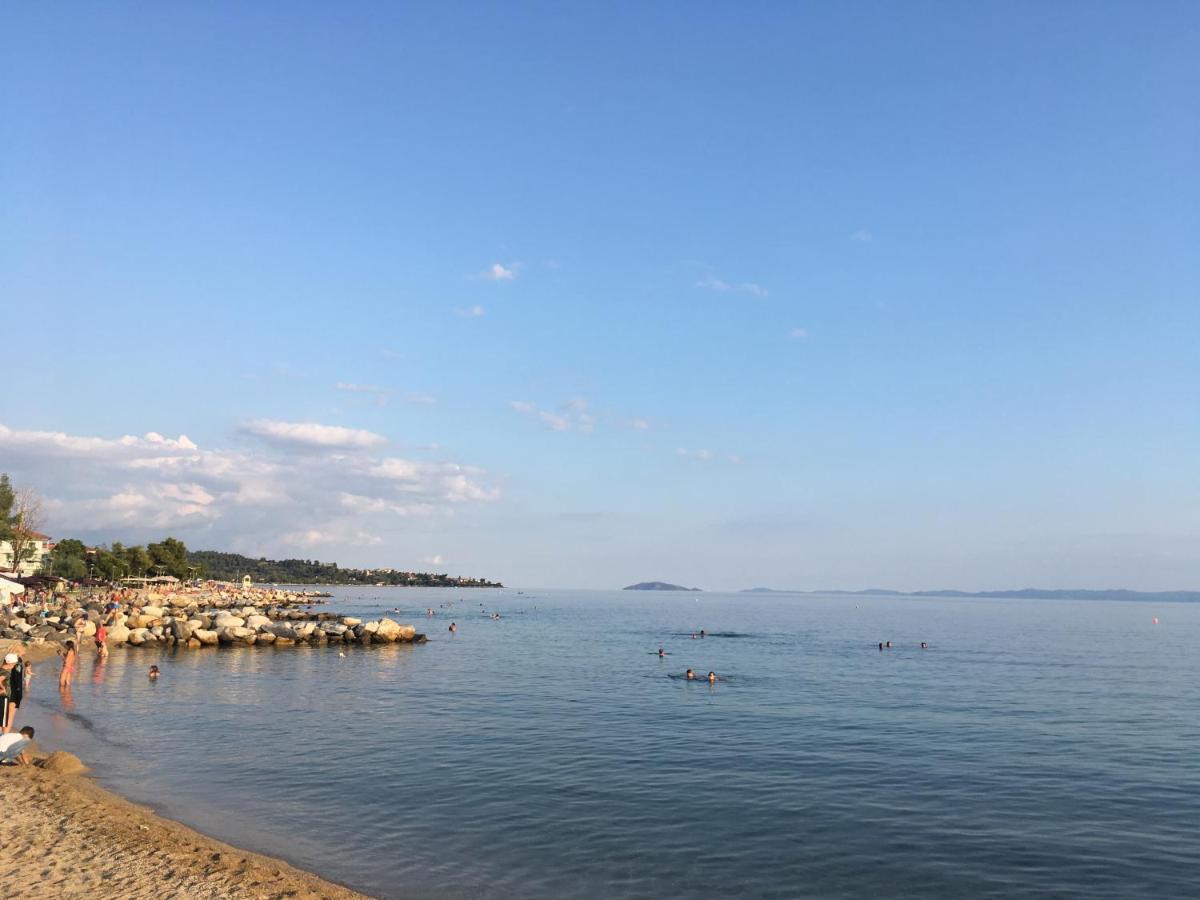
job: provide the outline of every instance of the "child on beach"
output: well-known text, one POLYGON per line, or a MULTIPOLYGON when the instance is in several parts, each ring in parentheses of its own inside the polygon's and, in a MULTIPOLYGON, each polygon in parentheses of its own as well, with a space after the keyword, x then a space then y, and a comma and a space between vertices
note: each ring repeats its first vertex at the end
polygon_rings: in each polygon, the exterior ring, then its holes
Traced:
POLYGON ((65 644, 64 649, 59 651, 59 655, 63 657, 63 664, 60 674, 59 685, 63 688, 69 688, 75 671, 77 656, 74 640, 68 640, 65 644))

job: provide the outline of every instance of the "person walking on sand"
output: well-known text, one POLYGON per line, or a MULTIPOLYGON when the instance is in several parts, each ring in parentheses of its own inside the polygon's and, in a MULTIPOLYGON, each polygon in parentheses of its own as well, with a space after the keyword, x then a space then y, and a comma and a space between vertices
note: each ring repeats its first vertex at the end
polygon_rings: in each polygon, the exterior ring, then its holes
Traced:
POLYGON ((74 674, 77 660, 77 654, 74 641, 69 640, 64 644, 64 649, 59 651, 59 655, 63 657, 63 662, 60 674, 59 684, 61 688, 69 688, 74 674))

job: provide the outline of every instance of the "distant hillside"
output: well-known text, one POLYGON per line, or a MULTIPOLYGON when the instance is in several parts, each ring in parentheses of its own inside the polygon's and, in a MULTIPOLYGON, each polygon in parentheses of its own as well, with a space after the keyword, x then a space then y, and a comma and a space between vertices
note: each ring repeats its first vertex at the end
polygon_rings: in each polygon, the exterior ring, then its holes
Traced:
POLYGON ((367 569, 342 568, 335 563, 296 559, 275 560, 249 558, 240 554, 214 551, 188 551, 187 556, 190 565, 202 567, 206 577, 226 581, 239 580, 247 574, 256 583, 297 584, 383 584, 391 586, 467 587, 502 587, 501 584, 477 578, 466 578, 439 574, 404 571, 389 568, 367 569))
POLYGON ((740 591, 744 593, 781 593, 859 596, 943 597, 958 598, 1013 599, 1064 599, 1177 602, 1200 602, 1200 591, 1141 592, 1123 589, 1078 590, 1029 588, 1016 590, 998 591, 967 592, 956 590, 929 590, 909 592, 881 589, 870 589, 858 591, 838 590, 808 591, 793 591, 759 587, 740 591))
POLYGON ((663 582, 656 581, 652 582, 645 582, 639 583, 625 587, 623 590, 658 591, 678 591, 699 592, 700 588, 690 588, 674 584, 663 582))

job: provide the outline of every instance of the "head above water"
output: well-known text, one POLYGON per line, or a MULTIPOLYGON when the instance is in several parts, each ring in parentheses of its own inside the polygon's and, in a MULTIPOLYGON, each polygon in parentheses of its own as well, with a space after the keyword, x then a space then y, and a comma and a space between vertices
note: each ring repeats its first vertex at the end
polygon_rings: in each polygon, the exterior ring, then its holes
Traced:
POLYGON ((717 677, 713 671, 710 671, 707 676, 707 680, 711 683, 715 682, 717 679, 717 677))
POLYGON ((689 668, 686 672, 686 678, 690 680, 694 679, 695 675, 693 670, 689 668))

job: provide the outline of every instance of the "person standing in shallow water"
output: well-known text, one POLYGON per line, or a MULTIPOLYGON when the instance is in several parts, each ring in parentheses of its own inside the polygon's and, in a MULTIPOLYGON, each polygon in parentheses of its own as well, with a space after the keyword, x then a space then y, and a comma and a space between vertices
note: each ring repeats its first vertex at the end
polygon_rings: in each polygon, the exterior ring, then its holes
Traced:
POLYGON ((60 687, 65 688, 69 688, 75 671, 77 656, 74 640, 67 640, 63 650, 59 651, 59 655, 63 657, 63 662, 59 682, 60 687))

